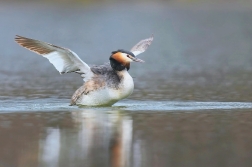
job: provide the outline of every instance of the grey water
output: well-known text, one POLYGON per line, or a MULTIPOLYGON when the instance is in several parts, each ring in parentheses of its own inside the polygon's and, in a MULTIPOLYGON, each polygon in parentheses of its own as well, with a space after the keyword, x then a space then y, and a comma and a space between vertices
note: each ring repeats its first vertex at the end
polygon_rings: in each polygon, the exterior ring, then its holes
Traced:
POLYGON ((120 167, 209 166, 251 166, 252 160, 252 55, 252 10, 250 6, 234 4, 173 5, 169 3, 114 3, 90 5, 67 5, 35 3, 0 3, 0 30, 1 34, 0 47, 0 167, 27 167, 32 166, 61 167, 104 166, 120 167), (69 106, 71 96, 74 92, 83 82, 78 74, 68 74, 60 75, 47 60, 18 46, 14 41, 15 35, 21 35, 69 48, 78 54, 82 60, 89 64, 101 64, 108 61, 111 51, 119 49, 129 49, 140 40, 148 37, 154 34, 154 41, 148 50, 139 56, 145 63, 132 63, 129 73, 134 77, 135 87, 132 95, 110 107, 75 107, 69 106))

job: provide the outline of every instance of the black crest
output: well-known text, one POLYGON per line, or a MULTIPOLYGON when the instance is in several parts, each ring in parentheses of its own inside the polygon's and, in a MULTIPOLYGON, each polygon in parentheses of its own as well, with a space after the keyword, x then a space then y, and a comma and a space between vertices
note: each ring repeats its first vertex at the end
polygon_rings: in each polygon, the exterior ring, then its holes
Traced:
POLYGON ((135 56, 132 52, 124 50, 125 49, 118 49, 117 51, 113 51, 112 54, 114 54, 118 52, 125 53, 132 56, 132 57, 136 57, 135 56))

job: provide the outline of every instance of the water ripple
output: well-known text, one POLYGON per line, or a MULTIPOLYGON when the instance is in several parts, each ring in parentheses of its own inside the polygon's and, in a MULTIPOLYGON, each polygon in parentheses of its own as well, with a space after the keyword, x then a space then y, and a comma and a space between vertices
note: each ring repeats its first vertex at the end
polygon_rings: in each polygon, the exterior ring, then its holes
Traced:
POLYGON ((0 113, 19 112, 27 112, 44 111, 48 112, 49 111, 75 111, 88 109, 106 111, 116 110, 129 111, 167 111, 171 112, 176 111, 188 111, 211 110, 222 110, 243 109, 252 109, 252 103, 248 102, 206 102, 184 101, 148 101, 126 100, 117 103, 111 107, 81 107, 81 108, 74 106, 69 106, 68 100, 56 99, 51 99, 50 102, 47 98, 43 100, 39 99, 29 101, 25 100, 13 101, 9 100, 4 102, 0 105, 0 113))

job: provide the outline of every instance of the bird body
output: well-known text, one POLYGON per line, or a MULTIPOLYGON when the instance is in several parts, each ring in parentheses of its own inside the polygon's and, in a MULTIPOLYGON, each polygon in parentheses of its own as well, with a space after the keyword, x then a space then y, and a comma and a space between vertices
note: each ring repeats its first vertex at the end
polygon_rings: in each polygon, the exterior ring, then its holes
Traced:
POLYGON ((110 84, 105 78, 97 76, 97 78, 93 78, 92 80, 86 82, 78 89, 76 91, 72 97, 71 104, 72 105, 88 105, 92 104, 92 106, 108 106, 112 105, 118 101, 127 97, 132 94, 134 87, 133 79, 132 78, 127 71, 128 70, 124 70, 119 72, 113 75, 118 75, 119 78, 120 76, 120 80, 112 80, 110 84))
POLYGON ((20 36, 16 36, 15 41, 22 46, 29 50, 41 55, 49 60, 60 73, 61 74, 73 72, 80 74, 84 80, 84 84, 80 88, 76 90, 71 99, 71 105, 75 105, 94 106, 110 106, 118 101, 127 97, 132 94, 134 87, 134 83, 132 78, 128 72, 130 68, 130 62, 145 62, 135 56, 145 51, 151 43, 153 39, 153 37, 143 40, 136 44, 130 51, 122 50, 122 49, 112 52, 110 58, 109 57, 110 62, 102 65, 97 65, 90 67, 78 57, 78 55, 72 51, 66 48, 61 47, 41 41, 20 36))

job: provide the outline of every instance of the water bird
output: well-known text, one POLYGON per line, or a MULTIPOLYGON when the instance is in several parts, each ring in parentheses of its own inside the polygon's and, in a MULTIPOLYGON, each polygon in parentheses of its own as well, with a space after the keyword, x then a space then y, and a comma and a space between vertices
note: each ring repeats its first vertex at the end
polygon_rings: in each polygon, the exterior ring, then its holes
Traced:
POLYGON ((122 99, 127 97, 132 94, 134 87, 134 83, 132 78, 128 72, 131 62, 145 62, 137 57, 136 56, 144 52, 149 46, 153 40, 153 36, 149 38, 140 41, 129 51, 122 49, 117 50, 112 52, 109 58, 110 62, 100 65, 95 65, 91 67, 79 58, 77 54, 69 49, 52 44, 37 40, 17 35, 16 34, 15 40, 19 45, 48 59, 50 63, 54 65, 54 66, 60 74, 75 72, 75 73, 80 74, 83 79, 84 83, 81 87, 76 90, 71 99, 70 105, 85 106, 110 106, 122 99))

